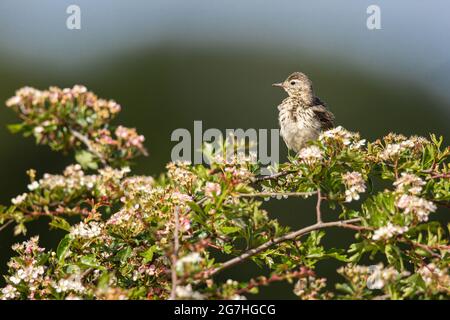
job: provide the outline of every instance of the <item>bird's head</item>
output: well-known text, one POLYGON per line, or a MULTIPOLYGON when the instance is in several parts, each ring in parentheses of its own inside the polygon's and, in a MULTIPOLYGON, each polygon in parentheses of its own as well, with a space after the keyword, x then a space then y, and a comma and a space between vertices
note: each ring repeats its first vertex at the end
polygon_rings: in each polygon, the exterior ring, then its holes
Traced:
POLYGON ((298 72, 294 72, 284 81, 280 83, 274 83, 273 86, 280 87, 284 89, 287 92, 289 96, 294 97, 302 97, 306 98, 313 95, 313 90, 312 83, 308 77, 304 73, 298 72))

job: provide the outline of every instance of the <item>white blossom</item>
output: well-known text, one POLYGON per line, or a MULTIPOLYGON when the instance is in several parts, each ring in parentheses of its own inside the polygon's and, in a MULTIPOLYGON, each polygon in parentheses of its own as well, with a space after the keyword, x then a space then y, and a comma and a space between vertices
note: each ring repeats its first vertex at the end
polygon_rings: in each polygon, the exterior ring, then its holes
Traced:
POLYGON ((40 186, 38 181, 34 181, 30 184, 27 185, 29 186, 27 186, 30 191, 32 191, 36 190, 40 186))
POLYGON ((307 163, 311 164, 317 161, 320 161, 323 157, 323 152, 316 146, 310 146, 304 148, 299 151, 298 156, 300 159, 307 163))
POLYGON ((19 295, 19 293, 15 287, 9 284, 1 290, 2 296, 1 294, 2 300, 8 300, 17 298, 19 295))
POLYGON ((351 147, 354 149, 359 149, 365 145, 366 143, 366 139, 363 139, 359 140, 354 143, 352 143, 351 147))
POLYGON ((381 264, 369 266, 368 269, 369 275, 367 279, 367 287, 372 290, 377 289, 382 289, 385 285, 398 279, 409 274, 407 271, 400 273, 393 267, 384 268, 383 264, 379 263, 381 264))
POLYGON ((396 180, 393 185, 396 186, 396 191, 399 192, 403 193, 404 192, 408 192, 415 195, 420 194, 422 190, 422 186, 426 184, 421 178, 413 174, 407 173, 401 173, 401 177, 396 180))
POLYGON ((391 238, 394 236, 402 234, 408 230, 408 228, 406 227, 402 227, 394 225, 390 222, 389 221, 387 225, 376 230, 375 231, 372 237, 373 240, 377 241, 381 239, 382 239, 386 240, 391 238))
POLYGON ((359 193, 365 192, 366 188, 364 180, 361 174, 361 173, 353 171, 354 172, 348 172, 342 175, 342 178, 346 187, 345 196, 346 194, 346 202, 350 202, 353 200, 359 200, 360 196, 359 197, 359 193))
POLYGON ((20 205, 27 197, 27 193, 22 193, 24 194, 19 195, 12 199, 11 200, 12 204, 16 205, 20 205))
POLYGON ((86 289, 82 284, 79 276, 73 276, 66 279, 60 279, 56 285, 54 285, 55 289, 58 293, 70 291, 81 293, 85 292, 86 289))
POLYGON ((40 134, 44 131, 44 127, 40 126, 36 126, 33 130, 34 134, 40 134))
POLYGON ((208 197, 212 198, 213 196, 217 196, 221 194, 221 187, 218 183, 208 182, 207 181, 205 188, 205 195, 208 197))
POLYGON ((380 154, 381 159, 386 160, 387 160, 398 157, 405 150, 413 148, 415 146, 414 142, 409 140, 408 140, 403 141, 398 143, 395 143, 387 144, 385 148, 380 154))
POLYGON ((350 145, 352 142, 352 140, 356 135, 343 128, 342 126, 338 126, 338 127, 328 130, 320 134, 319 139, 321 141, 326 141, 327 139, 331 139, 336 140, 341 142, 345 145, 350 145))
POLYGON ((184 203, 192 201, 192 197, 184 193, 181 193, 176 191, 171 194, 171 196, 172 200, 179 201, 177 202, 184 203))
POLYGON ((237 294, 235 294, 229 298, 231 299, 229 300, 247 300, 247 298, 245 296, 237 294))
POLYGON ((197 264, 201 262, 202 260, 201 255, 197 252, 193 252, 177 260, 176 265, 175 265, 177 272, 181 273, 185 271, 184 270, 185 265, 190 264, 197 264))
POLYGON ((397 199, 396 204, 397 208, 403 209, 405 214, 412 213, 417 217, 419 221, 423 222, 428 221, 428 217, 429 213, 433 212, 437 209, 436 205, 432 202, 416 196, 404 194, 397 199))
POLYGON ((434 263, 429 263, 429 264, 421 267, 417 271, 427 285, 431 285, 434 283, 440 284, 441 287, 446 288, 450 287, 450 277, 447 269, 441 269, 437 267, 434 263))
POLYGON ((72 227, 70 233, 73 237, 86 238, 92 238, 96 237, 100 235, 102 231, 102 225, 97 222, 93 221, 89 223, 86 223, 82 222, 72 227))
POLYGON ((45 268, 42 266, 36 266, 36 261, 32 261, 32 263, 28 266, 21 268, 18 269, 13 275, 9 277, 9 281, 16 285, 22 282, 23 281, 27 283, 28 284, 38 283, 45 271, 45 268))
POLYGON ((182 299, 201 300, 205 299, 204 298, 204 296, 200 293, 193 290, 191 284, 186 285, 188 286, 177 286, 175 290, 175 295, 176 293, 177 298, 182 299))

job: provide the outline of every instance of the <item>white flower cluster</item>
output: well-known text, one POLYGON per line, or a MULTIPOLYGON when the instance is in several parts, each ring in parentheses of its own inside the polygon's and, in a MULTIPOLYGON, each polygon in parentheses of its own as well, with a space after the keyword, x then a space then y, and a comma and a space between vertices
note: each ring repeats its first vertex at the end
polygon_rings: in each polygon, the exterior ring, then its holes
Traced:
POLYGON ((33 237, 32 237, 28 240, 21 243, 17 243, 12 246, 12 250, 19 252, 19 251, 23 251, 27 254, 29 254, 33 252, 41 252, 45 251, 45 249, 38 246, 39 238, 39 236, 35 236, 33 237))
POLYGON ((234 142, 230 142, 230 140, 228 140, 226 145, 221 148, 216 149, 213 144, 205 143, 204 153, 211 164, 228 165, 232 165, 234 166, 239 165, 256 164, 258 160, 256 149, 256 145, 251 142, 247 145, 244 140, 234 142))
POLYGON ((359 193, 361 193, 365 192, 366 188, 364 180, 361 174, 361 173, 353 171, 354 172, 348 172, 342 175, 342 180, 343 180, 346 187, 345 196, 346 194, 346 202, 350 202, 353 200, 359 200, 360 198, 359 193))
POLYGON ((380 154, 381 159, 385 160, 389 160, 397 157, 404 151, 409 149, 414 148, 415 144, 413 141, 409 140, 405 140, 398 143, 393 143, 387 144, 385 148, 380 154))
POLYGON ((81 282, 80 277, 78 276, 73 276, 66 279, 60 279, 57 284, 53 285, 57 293, 66 292, 70 291, 78 293, 82 293, 86 291, 86 289, 81 282))
POLYGON ((341 126, 338 126, 338 127, 328 130, 320 134, 319 139, 321 141, 326 141, 327 139, 340 140, 344 145, 348 145, 351 144, 353 134, 345 129, 341 126))
POLYGON ((39 188, 39 187, 51 190, 57 188, 61 188, 68 192, 85 187, 90 190, 95 186, 98 177, 95 175, 85 175, 79 163, 74 165, 70 165, 65 168, 63 175, 44 174, 42 179, 35 181, 28 185, 28 188, 31 192, 39 188))
POLYGON ((128 177, 123 180, 121 184, 121 188, 124 196, 120 199, 123 203, 130 202, 136 203, 140 202, 144 198, 148 198, 153 193, 154 185, 154 180, 152 177, 142 176, 134 176, 132 177, 128 177))
POLYGON ((348 146, 352 149, 359 149, 366 144, 366 139, 359 140, 359 134, 351 132, 345 129, 341 126, 338 127, 328 130, 320 134, 319 141, 325 142, 328 140, 332 140, 340 142, 344 145, 348 146))
POLYGON ((9 300, 17 298, 19 295, 19 293, 15 287, 9 284, 8 285, 4 287, 1 291, 1 299, 4 300, 9 300))
POLYGON ((323 159, 323 153, 320 149, 319 147, 313 145, 313 146, 306 147, 300 150, 298 154, 298 157, 304 162, 308 164, 313 164, 323 159))
POLYGON ((19 195, 12 199, 11 200, 12 204, 17 205, 15 206, 19 205, 25 201, 27 197, 27 193, 22 193, 24 194, 19 195))
POLYGON ((101 196, 109 196, 114 190, 119 188, 123 178, 130 172, 130 167, 124 167, 120 169, 116 169, 109 167, 98 170, 100 174, 97 181, 97 189, 101 196))
POLYGON ((28 184, 27 188, 31 191, 33 191, 39 188, 40 186, 39 182, 37 181, 33 181, 32 183, 28 184))
POLYGON ((370 266, 368 268, 369 276, 367 279, 367 287, 372 290, 377 289, 382 289, 385 285, 397 280, 404 276, 408 276, 410 274, 407 271, 400 273, 393 267, 384 268, 383 264, 379 263, 381 264, 370 266))
POLYGON ((393 185, 396 187, 396 191, 400 193, 408 192, 415 195, 420 194, 422 190, 422 186, 426 184, 421 178, 413 174, 407 173, 401 173, 401 177, 396 180, 393 185))
POLYGON ((191 284, 186 285, 188 286, 177 286, 175 290, 176 297, 179 299, 196 300, 203 300, 205 297, 200 293, 193 290, 191 284))
POLYGON ((231 173, 233 179, 235 179, 238 181, 244 181, 250 179, 252 176, 252 174, 247 168, 243 167, 230 166, 225 168, 225 172, 231 173))
POLYGON ((293 290, 294 294, 298 296, 301 300, 318 300, 318 295, 322 289, 326 287, 326 278, 317 278, 313 276, 309 276, 307 277, 303 277, 298 280, 295 285, 293 290))
POLYGON ((175 267, 177 272, 182 273, 183 273, 186 265, 190 265, 197 264, 201 263, 202 261, 201 255, 197 252, 193 252, 177 260, 175 267))
POLYGON ((132 208, 128 209, 124 207, 110 217, 106 223, 106 225, 111 226, 115 226, 120 228, 128 233, 138 234, 145 229, 145 224, 143 220, 143 214, 135 209, 132 208))
POLYGON ((428 215, 433 212, 437 209, 436 205, 432 202, 416 196, 414 195, 408 195, 404 194, 398 198, 396 202, 396 206, 401 209, 403 209, 405 214, 411 213, 415 215, 420 222, 428 221, 428 215))
POLYGON ((217 196, 221 194, 221 187, 218 183, 208 182, 207 181, 205 188, 205 195, 210 198, 217 196))
POLYGON ((87 223, 82 222, 72 227, 70 233, 73 237, 86 238, 94 238, 100 235, 102 231, 102 224, 99 223, 95 221, 91 221, 93 222, 87 223))
POLYGON ((32 261, 32 264, 26 267, 21 268, 16 271, 14 275, 9 277, 9 282, 10 280, 13 284, 17 285, 23 281, 30 285, 40 282, 40 280, 46 269, 42 266, 36 266, 37 261, 32 261))
POLYGON ((375 231, 372 237, 373 240, 377 241, 381 239, 386 240, 391 238, 394 236, 402 234, 408 230, 408 228, 406 227, 402 227, 394 225, 390 222, 389 221, 387 225, 376 230, 375 231))
POLYGON ((187 187, 191 185, 195 182, 197 178, 196 175, 191 172, 188 168, 190 164, 190 162, 186 161, 179 161, 177 162, 172 162, 166 165, 167 172, 168 176, 178 184, 182 186, 187 187))
POLYGON ((229 299, 232 300, 247 300, 247 298, 245 296, 237 294, 232 295, 229 299))
POLYGON ((418 271, 418 272, 424 281, 427 285, 439 284, 440 287, 448 290, 450 286, 450 277, 447 269, 441 269, 437 267, 433 262, 429 264, 421 267, 418 271))
POLYGON ((187 207, 187 203, 192 201, 193 200, 192 197, 187 194, 176 191, 174 191, 169 195, 169 199, 176 205, 180 205, 182 210, 185 207, 187 207))
POLYGON ((121 225, 125 224, 131 220, 135 213, 134 211, 125 209, 124 207, 110 217, 106 223, 108 225, 121 225))

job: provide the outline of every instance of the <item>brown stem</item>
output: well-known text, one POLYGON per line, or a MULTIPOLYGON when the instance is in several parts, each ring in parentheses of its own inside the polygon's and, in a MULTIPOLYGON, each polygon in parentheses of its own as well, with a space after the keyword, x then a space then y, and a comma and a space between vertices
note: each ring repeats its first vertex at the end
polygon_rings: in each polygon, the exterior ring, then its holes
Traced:
POLYGON ((439 254, 436 253, 432 250, 449 250, 450 246, 446 245, 441 245, 439 244, 430 246, 430 245, 423 244, 406 238, 404 237, 399 238, 404 242, 411 244, 413 247, 420 248, 424 250, 434 257, 437 258, 441 258, 443 257, 439 254))
POLYGON ((289 233, 285 235, 271 240, 255 248, 249 250, 239 256, 227 261, 220 266, 210 271, 205 274, 209 277, 213 276, 218 273, 224 270, 241 263, 253 256, 270 248, 271 247, 280 243, 293 240, 303 235, 311 232, 317 230, 325 228, 334 227, 350 228, 348 224, 361 221, 361 218, 350 219, 341 221, 327 222, 321 222, 289 233))
POLYGON ((9 220, 0 227, 0 232, 4 230, 6 228, 12 223, 15 221, 13 220, 9 220))
POLYGON ((71 132, 74 137, 75 137, 85 145, 91 153, 93 153, 101 162, 104 166, 107 166, 107 162, 101 154, 92 146, 91 142, 88 137, 73 129, 70 129, 71 132))
POLYGON ((321 203, 322 199, 321 191, 319 187, 317 190, 317 195, 316 212, 316 222, 317 224, 321 224, 322 222, 321 203))
POLYGON ((237 194, 237 197, 263 197, 261 198, 270 197, 283 196, 304 197, 316 194, 316 192, 259 192, 257 193, 241 193, 237 194))
POLYGON ((296 171, 283 171, 271 175, 256 177, 254 180, 254 182, 258 182, 262 181, 269 180, 277 179, 279 177, 284 176, 290 173, 294 172, 296 171))

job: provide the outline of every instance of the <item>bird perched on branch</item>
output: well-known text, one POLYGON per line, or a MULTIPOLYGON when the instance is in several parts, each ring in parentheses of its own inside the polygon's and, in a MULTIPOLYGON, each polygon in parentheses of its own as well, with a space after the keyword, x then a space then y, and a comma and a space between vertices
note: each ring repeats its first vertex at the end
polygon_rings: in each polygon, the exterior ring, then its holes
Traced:
POLYGON ((280 133, 288 148, 298 153, 309 141, 317 139, 321 132, 330 129, 334 127, 334 116, 320 99, 314 95, 312 83, 306 75, 300 72, 293 72, 283 83, 275 83, 274 86, 283 88, 289 95, 278 107, 279 113, 280 133))

